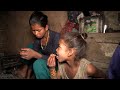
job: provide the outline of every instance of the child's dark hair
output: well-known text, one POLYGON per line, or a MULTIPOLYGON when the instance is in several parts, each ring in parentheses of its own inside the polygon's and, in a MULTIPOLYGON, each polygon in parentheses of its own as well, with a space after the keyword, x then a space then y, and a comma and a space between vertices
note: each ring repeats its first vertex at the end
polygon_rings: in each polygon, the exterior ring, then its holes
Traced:
POLYGON ((63 39, 65 43, 66 43, 69 48, 75 48, 76 49, 76 53, 75 60, 78 60, 85 57, 86 55, 87 44, 85 40, 83 39, 86 39, 87 35, 86 33, 84 34, 85 33, 81 34, 76 32, 70 32, 66 33, 62 35, 61 34, 61 39, 63 39), (85 36, 85 37, 84 38, 84 36, 85 36))
POLYGON ((41 25, 42 27, 46 27, 46 26, 48 23, 48 17, 46 15, 39 11, 34 11, 31 15, 29 20, 29 24, 32 25, 36 23, 41 25))

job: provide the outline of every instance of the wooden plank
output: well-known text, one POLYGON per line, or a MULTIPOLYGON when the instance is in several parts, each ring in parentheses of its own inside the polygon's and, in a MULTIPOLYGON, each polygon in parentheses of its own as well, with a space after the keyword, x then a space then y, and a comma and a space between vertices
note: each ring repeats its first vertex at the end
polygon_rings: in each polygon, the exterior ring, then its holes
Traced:
POLYGON ((100 33, 89 33, 88 36, 89 39, 95 39, 96 42, 101 43, 101 42, 106 43, 116 43, 116 44, 120 42, 120 33, 104 33, 106 34, 100 33))

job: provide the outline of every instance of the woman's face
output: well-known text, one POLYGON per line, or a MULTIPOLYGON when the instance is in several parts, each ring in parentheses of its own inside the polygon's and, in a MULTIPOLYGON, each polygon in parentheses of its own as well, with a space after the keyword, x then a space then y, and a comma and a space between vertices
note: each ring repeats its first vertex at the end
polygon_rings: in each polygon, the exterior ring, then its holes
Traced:
POLYGON ((31 25, 31 28, 34 35, 38 38, 42 38, 45 34, 48 29, 48 25, 47 24, 45 28, 43 27, 39 24, 35 23, 36 24, 31 25))
POLYGON ((59 44, 59 46, 56 50, 57 54, 57 58, 59 62, 63 62, 63 61, 67 60, 68 56, 69 50, 65 43, 64 44, 64 40, 60 39, 59 44))

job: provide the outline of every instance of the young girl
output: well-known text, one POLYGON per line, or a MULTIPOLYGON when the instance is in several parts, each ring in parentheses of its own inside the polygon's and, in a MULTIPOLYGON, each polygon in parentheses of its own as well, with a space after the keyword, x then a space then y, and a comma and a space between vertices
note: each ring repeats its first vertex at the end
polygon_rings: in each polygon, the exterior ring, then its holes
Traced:
POLYGON ((82 35, 78 33, 68 32, 70 33, 67 33, 61 36, 60 40, 59 41, 59 47, 55 50, 57 51, 57 55, 53 54, 52 53, 48 59, 47 64, 49 67, 50 72, 52 80, 53 79, 88 79, 90 77, 104 77, 103 72, 102 74, 100 70, 99 70, 89 61, 84 58, 86 53, 87 44, 82 35), (59 63, 58 64, 58 69, 57 72, 55 68, 56 64, 56 60, 55 62, 56 59, 54 58, 57 58, 59 63))
MULTIPOLYGON (((29 25, 30 23, 31 30, 33 34, 36 38, 34 42, 34 43, 30 44, 32 45, 26 48, 21 48, 21 50, 20 54, 22 59, 21 60, 22 64, 23 62, 25 67, 27 67, 22 71, 26 72, 24 73, 26 74, 21 76, 29 79, 31 72, 29 72, 29 70, 33 70, 36 79, 50 79, 49 68, 48 70, 47 64, 47 60, 50 54, 52 53, 56 53, 56 49, 58 46, 58 42, 60 37, 60 33, 58 33, 49 29, 48 20, 48 16, 43 13, 39 11, 34 11, 31 15, 29 21, 29 25), (30 73, 25 73, 27 72, 28 72, 30 73), (28 69, 27 71, 25 70, 28 69)), ((19 76, 19 72, 22 72, 19 70, 18 74, 19 76)))

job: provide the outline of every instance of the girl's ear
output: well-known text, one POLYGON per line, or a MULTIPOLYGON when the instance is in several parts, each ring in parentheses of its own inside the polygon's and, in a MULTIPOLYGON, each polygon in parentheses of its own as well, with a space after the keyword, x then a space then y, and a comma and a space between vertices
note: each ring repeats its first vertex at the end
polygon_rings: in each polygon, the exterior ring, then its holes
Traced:
POLYGON ((49 26, 47 25, 46 24, 45 30, 47 31, 49 26))
POLYGON ((75 49, 74 48, 70 48, 68 53, 68 57, 69 57, 73 55, 75 55, 75 49))

